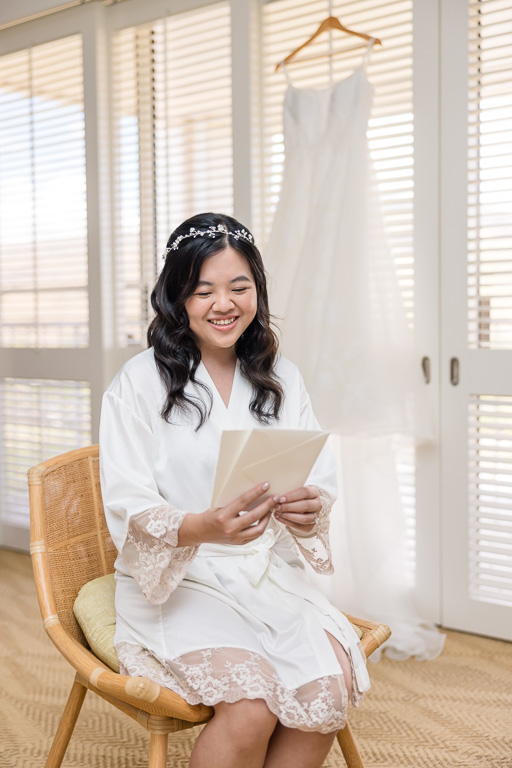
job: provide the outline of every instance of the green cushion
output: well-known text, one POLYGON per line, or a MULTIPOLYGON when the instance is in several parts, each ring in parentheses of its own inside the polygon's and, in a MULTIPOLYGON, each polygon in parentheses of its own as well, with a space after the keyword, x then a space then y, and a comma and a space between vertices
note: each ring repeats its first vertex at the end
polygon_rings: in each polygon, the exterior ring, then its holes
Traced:
MULTIPOLYGON (((119 672, 119 661, 113 644, 116 624, 115 601, 115 583, 114 574, 110 574, 86 583, 79 592, 74 605, 74 614, 93 652, 114 671, 119 672)), ((352 625, 358 637, 362 638, 362 633, 359 627, 352 625)))
POLYGON ((119 662, 113 643, 116 625, 115 601, 115 583, 114 574, 109 574, 87 583, 82 587, 75 601, 73 610, 76 618, 94 654, 116 672, 119 672, 119 662))

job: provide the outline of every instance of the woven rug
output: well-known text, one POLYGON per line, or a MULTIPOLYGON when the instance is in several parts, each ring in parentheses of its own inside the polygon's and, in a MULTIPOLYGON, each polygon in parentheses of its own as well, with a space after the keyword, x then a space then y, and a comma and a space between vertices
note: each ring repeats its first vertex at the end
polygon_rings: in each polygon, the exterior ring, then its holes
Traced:
MULTIPOLYGON (((367 768, 512 768, 512 644, 466 634, 447 632, 447 642, 442 656, 433 662, 394 662, 385 658, 369 667, 373 686, 360 709, 351 712, 350 720, 367 768)), ((42 768, 74 677, 73 672, 45 635, 37 604, 29 556, 0 550, 0 768, 42 768)), ((62 768, 146 768, 148 757, 148 735, 142 728, 91 693, 87 696, 62 768)), ((168 768, 186 768, 197 729, 169 736, 168 768)), ((323 768, 344 768, 345 764, 336 743, 323 768)))

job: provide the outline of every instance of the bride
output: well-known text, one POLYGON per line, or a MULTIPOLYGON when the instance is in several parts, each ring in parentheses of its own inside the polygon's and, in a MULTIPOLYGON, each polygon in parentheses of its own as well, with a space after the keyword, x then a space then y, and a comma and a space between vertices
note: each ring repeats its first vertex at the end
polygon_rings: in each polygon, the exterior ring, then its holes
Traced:
POLYGON ((313 429, 319 428, 297 367, 279 355, 277 339, 271 327, 265 275, 261 257, 250 232, 232 217, 207 212, 184 221, 169 238, 165 261, 151 297, 155 316, 148 330, 148 348, 123 365, 104 395, 100 431, 101 486, 108 526, 119 553, 116 562, 116 647, 123 674, 144 675, 171 689, 192 704, 203 702, 216 712, 199 736, 191 755, 190 768, 321 768, 337 731, 345 726, 349 701, 357 706, 370 684, 358 637, 348 621, 307 578, 307 566, 322 574, 332 572, 328 534, 330 509, 336 493, 335 465, 327 446, 322 451, 305 486, 277 496, 263 476, 260 483, 222 508, 210 507, 221 434, 224 429, 276 428, 313 429))

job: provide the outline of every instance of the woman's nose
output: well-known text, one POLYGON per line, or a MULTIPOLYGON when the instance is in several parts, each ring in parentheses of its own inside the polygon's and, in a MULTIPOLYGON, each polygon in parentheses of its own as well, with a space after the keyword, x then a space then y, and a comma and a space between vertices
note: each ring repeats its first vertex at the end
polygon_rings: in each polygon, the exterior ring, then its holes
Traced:
POLYGON ((234 306, 234 302, 229 294, 221 294, 216 297, 214 304, 214 309, 219 312, 225 312, 231 310, 234 306))

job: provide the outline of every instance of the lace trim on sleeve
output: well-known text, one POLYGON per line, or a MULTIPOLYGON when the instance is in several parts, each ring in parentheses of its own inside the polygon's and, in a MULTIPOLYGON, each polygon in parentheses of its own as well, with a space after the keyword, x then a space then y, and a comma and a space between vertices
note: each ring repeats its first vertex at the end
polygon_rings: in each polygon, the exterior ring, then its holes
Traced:
POLYGON ((329 535, 329 530, 330 522, 329 518, 333 500, 327 492, 318 487, 322 504, 322 508, 318 515, 318 521, 316 527, 312 533, 304 535, 289 526, 288 529, 294 540, 299 550, 305 559, 318 574, 330 574, 334 572, 329 535))
POLYGON ((178 547, 178 533, 186 513, 169 505, 162 505, 142 511, 130 518, 127 536, 121 554, 130 571, 150 604, 162 604, 185 576, 189 564, 196 554, 199 546, 178 547))

